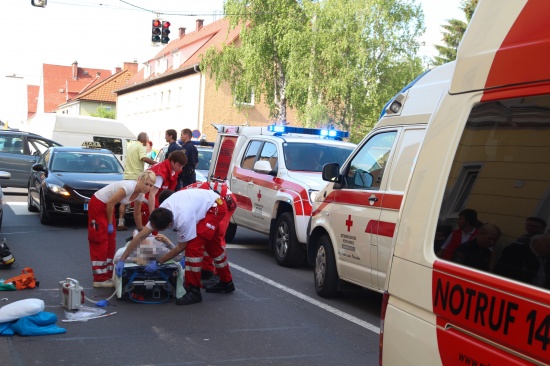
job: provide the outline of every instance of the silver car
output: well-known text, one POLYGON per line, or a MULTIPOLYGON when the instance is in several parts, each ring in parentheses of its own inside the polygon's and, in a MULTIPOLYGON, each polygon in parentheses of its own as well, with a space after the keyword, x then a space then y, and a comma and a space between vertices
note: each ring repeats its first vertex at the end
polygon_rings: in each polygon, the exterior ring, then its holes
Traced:
MULTIPOLYGON (((0 229, 1 231, 3 216, 3 205, 5 202, 3 193, 1 185, 0 186, 0 229)), ((11 178, 11 174, 9 172, 1 171, 0 172, 0 179, 9 179, 11 178)))
POLYGON ((16 130, 0 130, 0 171, 6 171, 11 173, 11 178, 3 185, 6 187, 27 188, 32 165, 36 163, 38 159, 49 147, 56 146, 61 146, 61 144, 33 133, 16 130))

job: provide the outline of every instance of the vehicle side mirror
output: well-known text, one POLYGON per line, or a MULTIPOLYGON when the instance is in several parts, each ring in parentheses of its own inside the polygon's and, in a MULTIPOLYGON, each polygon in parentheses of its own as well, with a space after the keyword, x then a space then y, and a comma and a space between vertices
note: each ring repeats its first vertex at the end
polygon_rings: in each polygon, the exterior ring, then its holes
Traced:
POLYGON ((271 168, 271 164, 267 161, 263 160, 265 161, 257 161, 254 165, 253 169, 254 171, 259 173, 272 175, 276 175, 276 171, 275 170, 271 168))
POLYGON ((48 170, 44 167, 44 165, 43 164, 37 163, 39 164, 35 164, 32 166, 32 170, 34 171, 41 172, 39 171, 44 172, 48 170))
POLYGON ((338 180, 340 167, 338 163, 328 163, 323 166, 322 173, 322 178, 324 181, 333 182, 337 182, 338 180))
POLYGON ((354 179, 354 187, 361 188, 368 188, 372 187, 373 180, 373 176, 369 172, 362 170, 358 169, 355 174, 354 179))

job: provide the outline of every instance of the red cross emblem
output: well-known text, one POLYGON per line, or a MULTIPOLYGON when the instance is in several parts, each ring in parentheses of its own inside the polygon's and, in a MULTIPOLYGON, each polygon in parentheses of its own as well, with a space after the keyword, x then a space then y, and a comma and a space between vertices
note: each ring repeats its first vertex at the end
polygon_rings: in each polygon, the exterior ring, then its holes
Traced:
POLYGON ((347 231, 350 232, 350 230, 353 225, 353 221, 351 219, 351 215, 348 215, 348 218, 345 223, 348 229, 347 231))
POLYGON ((259 202, 261 198, 262 197, 261 192, 261 190, 259 190, 257 196, 259 202))

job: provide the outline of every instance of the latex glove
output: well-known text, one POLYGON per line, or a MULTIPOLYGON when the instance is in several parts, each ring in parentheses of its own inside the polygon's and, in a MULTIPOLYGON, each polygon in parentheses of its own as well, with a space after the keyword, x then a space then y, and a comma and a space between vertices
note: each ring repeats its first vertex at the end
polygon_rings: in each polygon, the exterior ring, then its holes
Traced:
POLYGON ((111 224, 108 224, 108 234, 112 234, 114 232, 114 228, 113 224, 109 223, 111 224))
POLYGON ((149 264, 144 268, 145 272, 152 273, 157 271, 158 267, 157 261, 155 260, 151 260, 149 264))
POLYGON ((115 270, 116 275, 119 277, 123 276, 122 275, 122 272, 124 268, 125 261, 123 260, 119 260, 116 265, 115 270))

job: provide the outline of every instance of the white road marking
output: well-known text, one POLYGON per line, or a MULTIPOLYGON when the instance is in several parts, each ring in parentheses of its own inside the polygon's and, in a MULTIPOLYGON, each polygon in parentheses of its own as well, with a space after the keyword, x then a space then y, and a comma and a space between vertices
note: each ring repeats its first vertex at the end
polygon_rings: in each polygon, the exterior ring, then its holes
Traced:
POLYGON ((227 243, 226 248, 231 249, 262 249, 267 250, 269 246, 265 245, 246 245, 232 244, 228 244, 227 243))
POLYGON ((287 287, 270 279, 230 262, 230 267, 238 270, 253 277, 290 294, 310 303, 331 313, 352 322, 377 334, 380 334, 380 328, 374 325, 360 319, 321 302, 297 291, 287 287))
POLYGON ((10 202, 6 204, 13 210, 15 215, 37 215, 37 213, 33 213, 28 211, 27 206, 27 202, 10 202))

